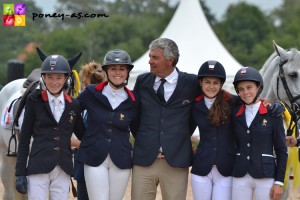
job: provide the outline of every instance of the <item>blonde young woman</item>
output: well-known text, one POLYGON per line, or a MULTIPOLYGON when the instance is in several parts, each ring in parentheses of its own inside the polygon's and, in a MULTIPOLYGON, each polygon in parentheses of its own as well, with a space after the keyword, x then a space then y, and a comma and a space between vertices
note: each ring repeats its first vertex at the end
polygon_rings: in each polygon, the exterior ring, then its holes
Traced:
POLYGON ((101 83, 97 85, 94 84, 88 85, 86 89, 81 93, 77 99, 81 103, 82 110, 86 110, 88 114, 86 131, 80 145, 77 158, 79 162, 84 163, 84 175, 87 187, 88 195, 90 200, 122 200, 131 174, 132 162, 132 147, 129 139, 130 135, 130 131, 136 117, 137 109, 137 103, 136 96, 126 87, 131 69, 134 67, 131 61, 129 54, 123 50, 116 49, 108 52, 105 56, 102 68, 107 75, 107 81, 101 83))

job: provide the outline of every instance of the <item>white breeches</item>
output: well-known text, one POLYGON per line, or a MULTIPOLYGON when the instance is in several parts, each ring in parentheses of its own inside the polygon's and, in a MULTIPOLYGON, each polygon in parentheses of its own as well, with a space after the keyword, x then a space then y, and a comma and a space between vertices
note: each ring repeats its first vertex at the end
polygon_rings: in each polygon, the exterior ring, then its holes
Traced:
POLYGON ((49 199, 52 200, 68 200, 68 196, 70 185, 70 175, 66 174, 58 165, 49 173, 45 174, 39 174, 29 175, 28 178, 28 199, 33 200, 43 200, 48 199, 48 192, 49 194, 49 199))
POLYGON ((108 155, 104 162, 100 166, 94 167, 84 164, 84 172, 85 178, 89 199, 90 200, 122 200, 129 180, 131 173, 131 169, 120 169, 116 166, 114 164, 111 159, 109 155, 108 155))
POLYGON ((231 176, 225 177, 220 174, 216 166, 214 165, 210 173, 206 176, 200 176, 193 174, 191 174, 191 182, 194 199, 195 200, 231 200, 232 194, 232 178, 231 176))
POLYGON ((269 178, 257 179, 253 178, 248 174, 247 173, 244 177, 238 178, 233 177, 233 187, 232 194, 233 200, 242 200, 240 199, 247 200, 253 200, 253 196, 256 200, 266 200, 270 199, 270 192, 272 187, 274 183, 274 178, 269 178))

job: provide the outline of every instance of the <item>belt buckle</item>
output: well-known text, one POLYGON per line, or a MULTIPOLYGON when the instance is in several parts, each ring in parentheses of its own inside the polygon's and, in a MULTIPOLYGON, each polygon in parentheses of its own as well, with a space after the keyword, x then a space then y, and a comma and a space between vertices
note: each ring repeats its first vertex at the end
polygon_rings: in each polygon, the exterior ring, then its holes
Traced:
POLYGON ((157 156, 158 159, 164 159, 165 157, 163 153, 164 152, 159 152, 157 156))

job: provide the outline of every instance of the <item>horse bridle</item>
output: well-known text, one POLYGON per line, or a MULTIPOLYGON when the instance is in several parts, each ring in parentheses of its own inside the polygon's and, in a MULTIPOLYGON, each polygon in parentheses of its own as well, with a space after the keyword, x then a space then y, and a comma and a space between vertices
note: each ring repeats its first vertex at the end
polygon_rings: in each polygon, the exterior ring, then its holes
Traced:
POLYGON ((288 132, 287 134, 288 136, 292 135, 294 129, 296 128, 296 133, 298 133, 297 128, 297 121, 298 121, 300 117, 300 115, 299 117, 300 112, 297 117, 297 114, 300 110, 300 106, 296 102, 299 98, 300 100, 300 94, 294 97, 290 91, 290 90, 287 83, 283 67, 283 65, 287 63, 288 61, 287 59, 282 61, 279 64, 279 73, 277 79, 277 95, 278 99, 282 101, 285 105, 286 107, 289 111, 291 115, 291 122, 289 125, 287 132, 288 132), (285 102, 280 99, 279 94, 279 77, 282 82, 284 89, 285 90, 291 106, 290 108, 285 102), (292 128, 292 122, 294 122, 294 126, 292 128))

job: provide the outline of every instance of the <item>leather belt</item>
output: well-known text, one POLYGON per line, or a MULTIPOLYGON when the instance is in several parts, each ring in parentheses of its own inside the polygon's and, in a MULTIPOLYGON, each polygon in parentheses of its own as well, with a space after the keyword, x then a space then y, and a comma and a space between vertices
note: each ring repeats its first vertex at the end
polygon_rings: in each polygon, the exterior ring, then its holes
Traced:
POLYGON ((164 159, 165 157, 163 153, 164 152, 159 152, 157 156, 158 159, 164 159))

